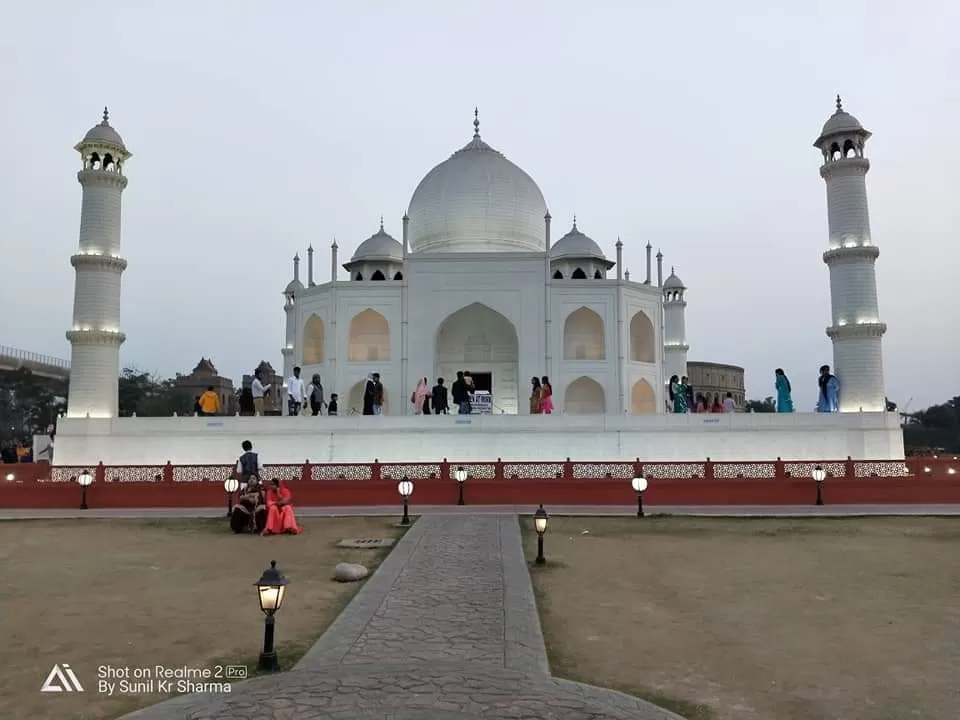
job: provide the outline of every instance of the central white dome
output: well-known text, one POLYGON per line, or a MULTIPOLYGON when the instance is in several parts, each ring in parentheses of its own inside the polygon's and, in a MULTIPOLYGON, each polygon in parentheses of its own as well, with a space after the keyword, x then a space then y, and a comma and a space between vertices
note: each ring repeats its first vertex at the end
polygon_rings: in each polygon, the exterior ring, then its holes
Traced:
POLYGON ((409 204, 408 240, 411 252, 543 252, 545 248, 545 218, 547 207, 542 193, 529 175, 480 139, 479 124, 475 119, 475 135, 468 144, 431 170, 418 185, 409 204))

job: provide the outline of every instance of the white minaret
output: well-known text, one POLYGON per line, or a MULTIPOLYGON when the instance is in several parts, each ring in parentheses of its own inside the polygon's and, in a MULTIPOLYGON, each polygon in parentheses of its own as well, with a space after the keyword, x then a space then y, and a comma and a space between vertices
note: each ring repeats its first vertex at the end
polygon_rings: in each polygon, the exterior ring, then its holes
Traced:
POLYGON ((844 412, 877 412, 886 410, 882 355, 882 338, 887 326, 879 320, 875 265, 879 252, 871 237, 865 179, 871 163, 864 155, 864 143, 871 135, 853 116, 843 111, 840 97, 837 96, 835 113, 828 119, 814 145, 820 149, 824 160, 819 173, 826 183, 830 248, 822 255, 830 274, 832 325, 825 331, 834 344, 833 372, 840 381, 839 411, 844 412))
POLYGON ((131 157, 118 133, 108 123, 108 112, 105 107, 102 122, 91 129, 75 148, 82 156, 82 167, 77 176, 82 188, 81 220, 78 252, 70 258, 75 271, 75 292, 72 329, 65 334, 71 345, 71 365, 67 417, 111 418, 118 416, 118 380, 120 373, 119 350, 126 337, 120 330, 121 296, 121 277, 128 264, 121 256, 121 195, 127 184, 123 170, 126 160, 131 157))
POLYGON ((681 378, 687 374, 687 354, 689 347, 686 341, 685 326, 685 310, 686 306, 685 293, 686 288, 675 272, 671 267, 671 275, 662 283, 664 318, 664 372, 666 381, 674 374, 681 378))

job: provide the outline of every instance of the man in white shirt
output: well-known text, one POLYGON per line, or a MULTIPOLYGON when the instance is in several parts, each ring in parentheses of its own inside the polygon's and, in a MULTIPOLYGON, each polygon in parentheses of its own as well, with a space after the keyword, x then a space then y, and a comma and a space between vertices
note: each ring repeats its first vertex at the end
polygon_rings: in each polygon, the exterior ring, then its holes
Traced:
POLYGON ((264 416, 264 395, 270 389, 271 385, 263 386, 261 378, 261 373, 258 367, 254 373, 254 377, 251 384, 251 392, 253 400, 255 415, 260 416, 264 416))
POLYGON ((293 375, 286 380, 288 399, 288 405, 289 415, 294 416, 298 416, 306 398, 306 390, 304 382, 300 376, 301 372, 301 368, 297 365, 293 370, 293 375))
POLYGON ((725 398, 723 402, 723 413, 732 413, 736 411, 736 404, 732 396, 732 392, 727 392, 725 398))

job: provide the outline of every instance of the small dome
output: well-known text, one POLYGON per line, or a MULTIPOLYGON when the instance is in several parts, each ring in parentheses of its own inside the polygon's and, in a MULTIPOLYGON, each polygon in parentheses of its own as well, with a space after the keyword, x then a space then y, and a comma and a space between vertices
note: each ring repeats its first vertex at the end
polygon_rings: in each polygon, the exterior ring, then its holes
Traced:
POLYGON ((285 294, 289 294, 298 292, 304 290, 304 286, 298 279, 294 279, 287 285, 284 291, 285 294))
POLYGON ((840 134, 862 134, 869 137, 870 133, 866 130, 857 118, 843 110, 842 105, 841 98, 837 95, 836 104, 836 111, 830 117, 823 126, 820 135, 814 145, 817 146, 827 137, 840 134))
POLYGON ((104 114, 101 123, 91 128, 86 134, 80 144, 97 144, 113 146, 117 147, 121 149, 125 149, 124 142, 119 134, 109 123, 108 109, 104 107, 104 114))
POLYGON ((361 243, 351 258, 351 263, 362 261, 403 261, 403 251, 401 243, 384 231, 382 220, 379 231, 361 243))
POLYGON ((424 177, 414 192, 408 208, 410 252, 543 252, 545 248, 545 218, 548 209, 542 192, 529 175, 480 138, 479 121, 475 118, 473 139, 446 160, 435 167, 424 177))
POLYGON ((671 275, 664 281, 663 288, 666 289, 686 289, 685 285, 675 273, 674 269, 671 267, 671 275))
POLYGON ((569 257, 582 258, 595 258, 606 260, 604 253, 595 241, 578 230, 575 219, 572 229, 555 243, 549 251, 551 258, 569 257))

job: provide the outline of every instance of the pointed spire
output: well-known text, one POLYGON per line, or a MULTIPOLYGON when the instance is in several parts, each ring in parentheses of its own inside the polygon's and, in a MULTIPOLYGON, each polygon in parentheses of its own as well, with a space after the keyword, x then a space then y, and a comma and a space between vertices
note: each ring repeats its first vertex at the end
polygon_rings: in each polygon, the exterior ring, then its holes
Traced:
POLYGON ((652 249, 652 245, 648 240, 648 243, 646 245, 646 249, 650 250, 652 249))
POLYGON ((574 212, 573 219, 573 230, 577 230, 577 220, 576 215, 574 212))
POLYGON ((313 253, 314 251, 314 250, 311 243, 308 247, 308 253, 313 253))
POLYGON ((836 110, 839 114, 839 112, 843 112, 841 96, 837 93, 836 100, 836 110))
POLYGON ((383 232, 384 230, 384 218, 382 214, 380 217, 380 231, 383 232))
POLYGON ((478 117, 478 107, 475 107, 473 126, 474 124, 474 138, 480 138, 479 128, 480 124, 478 117))
POLYGON ((105 106, 104 108, 102 122, 103 125, 109 125, 109 115, 108 108, 105 106))
POLYGON ((332 249, 337 249, 338 247, 337 241, 336 240, 334 236, 331 246, 332 249))
POLYGON ((662 259, 663 257, 662 251, 659 248, 656 256, 658 260, 662 259))
POLYGON ((671 275, 675 275, 675 267, 673 266, 671 266, 671 275))
POLYGON ((295 263, 299 263, 300 260, 299 253, 296 253, 293 259, 295 263))
POLYGON ((624 245, 623 244, 619 235, 616 243, 616 247, 620 248, 624 245))

